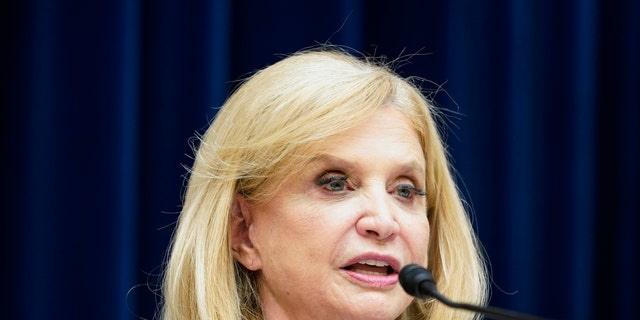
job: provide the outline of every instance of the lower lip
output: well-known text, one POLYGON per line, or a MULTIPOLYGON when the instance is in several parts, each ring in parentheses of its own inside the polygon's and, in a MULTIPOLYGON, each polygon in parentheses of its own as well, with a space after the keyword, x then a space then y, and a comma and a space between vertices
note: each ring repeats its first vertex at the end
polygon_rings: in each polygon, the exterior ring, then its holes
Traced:
POLYGON ((354 279, 358 281, 366 284, 373 287, 389 287, 395 285, 398 281, 398 274, 396 273, 391 274, 387 275, 381 275, 365 274, 351 271, 347 270, 343 270, 347 275, 354 279))

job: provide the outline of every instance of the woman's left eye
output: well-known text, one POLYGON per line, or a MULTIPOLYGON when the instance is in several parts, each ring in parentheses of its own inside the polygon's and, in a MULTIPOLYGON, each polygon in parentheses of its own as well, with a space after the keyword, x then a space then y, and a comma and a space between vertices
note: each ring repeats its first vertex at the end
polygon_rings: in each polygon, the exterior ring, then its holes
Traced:
POLYGON ((395 189, 396 194, 401 197, 404 198, 410 199, 414 196, 425 196, 426 194, 427 193, 422 190, 417 188, 412 185, 408 184, 400 184, 402 185, 398 185, 395 189))

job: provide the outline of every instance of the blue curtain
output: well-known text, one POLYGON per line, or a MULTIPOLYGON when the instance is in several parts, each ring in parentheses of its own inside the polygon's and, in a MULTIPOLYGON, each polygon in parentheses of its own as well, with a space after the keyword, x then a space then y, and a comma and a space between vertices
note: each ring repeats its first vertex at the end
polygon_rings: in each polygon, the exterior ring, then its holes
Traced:
POLYGON ((630 0, 399 1, 329 0, 305 1, 128 1, 13 1, 2 3, 2 175, 3 317, 10 319, 152 319, 156 306, 159 274, 181 202, 184 167, 191 165, 189 137, 203 131, 238 79, 279 59, 279 55, 324 42, 349 46, 360 51, 396 59, 401 75, 423 77, 425 87, 447 116, 447 140, 462 190, 489 260, 493 277, 491 305, 558 319, 629 319, 637 315, 639 254, 640 172, 640 3, 630 0))

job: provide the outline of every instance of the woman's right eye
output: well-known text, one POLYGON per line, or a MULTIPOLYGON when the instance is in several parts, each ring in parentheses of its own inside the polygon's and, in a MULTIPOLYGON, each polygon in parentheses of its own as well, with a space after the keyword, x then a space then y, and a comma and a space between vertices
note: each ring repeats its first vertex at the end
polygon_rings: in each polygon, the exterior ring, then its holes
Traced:
POLYGON ((330 183, 326 186, 327 189, 331 191, 343 191, 346 187, 346 182, 342 180, 337 180, 330 183))
POLYGON ((342 176, 332 175, 330 176, 324 176, 320 178, 317 182, 318 185, 329 191, 334 192, 338 192, 346 190, 348 186, 347 183, 347 176, 342 176))

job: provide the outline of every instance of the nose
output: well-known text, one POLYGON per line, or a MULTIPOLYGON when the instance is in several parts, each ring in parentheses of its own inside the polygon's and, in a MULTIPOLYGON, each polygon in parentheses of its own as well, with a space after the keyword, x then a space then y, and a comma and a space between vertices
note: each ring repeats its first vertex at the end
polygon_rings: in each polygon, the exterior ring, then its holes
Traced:
POLYGON ((394 207, 390 195, 386 192, 378 192, 375 196, 363 197, 362 204, 363 211, 356 224, 357 231, 361 236, 374 239, 378 241, 389 241, 393 239, 399 234, 400 226, 394 213, 394 207))

